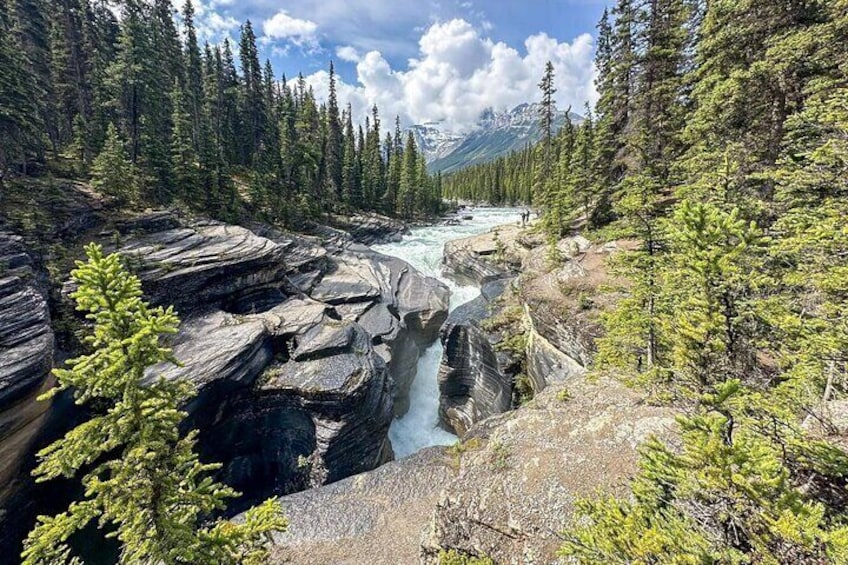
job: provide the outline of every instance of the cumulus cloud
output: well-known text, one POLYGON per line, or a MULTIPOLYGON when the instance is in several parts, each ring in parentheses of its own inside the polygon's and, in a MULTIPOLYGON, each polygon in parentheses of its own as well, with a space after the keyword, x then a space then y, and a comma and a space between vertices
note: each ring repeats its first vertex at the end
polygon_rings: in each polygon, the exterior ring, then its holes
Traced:
POLYGON ((347 45, 337 47, 336 54, 341 60, 354 63, 358 62, 360 59, 360 55, 356 48, 353 47, 353 46, 347 45))
MULTIPOLYGON (((418 56, 409 60, 407 69, 393 69, 380 51, 370 51, 362 56, 353 57, 355 50, 340 49, 336 52, 340 58, 356 62, 356 83, 338 82, 339 101, 350 102, 356 115, 362 117, 375 102, 386 121, 398 114, 404 124, 439 122, 456 131, 466 131, 474 126, 482 112, 489 108, 510 109, 519 104, 537 100, 539 95, 537 86, 548 60, 553 62, 556 72, 556 104, 561 108, 572 106, 578 113, 585 102, 594 103, 597 97, 593 85, 593 44, 590 34, 582 34, 570 42, 561 42, 542 32, 526 38, 523 53, 502 42, 494 42, 463 18, 433 24, 423 32, 418 43, 418 56)), ((327 72, 321 71, 306 77, 319 97, 326 97, 328 77, 327 72)))
POLYGON ((265 37, 272 40, 281 39, 289 40, 298 45, 308 45, 317 43, 317 38, 316 34, 318 27, 316 23, 310 20, 296 18, 290 16, 285 10, 281 10, 273 16, 263 22, 262 26, 265 37))
POLYGON ((219 6, 223 5, 232 0, 213 0, 207 4, 200 0, 196 0, 193 2, 195 10, 195 25, 200 39, 214 43, 220 41, 226 37, 231 37, 240 26, 240 22, 232 16, 225 15, 215 9, 219 6))

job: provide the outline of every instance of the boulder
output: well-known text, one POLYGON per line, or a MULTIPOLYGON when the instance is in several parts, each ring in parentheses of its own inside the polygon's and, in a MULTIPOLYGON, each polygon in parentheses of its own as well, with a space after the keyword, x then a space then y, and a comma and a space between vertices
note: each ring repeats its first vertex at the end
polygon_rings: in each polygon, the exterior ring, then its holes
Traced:
POLYGON ((295 563, 302 565, 350 564, 389 565, 417 563, 421 539, 443 486, 453 477, 452 459, 441 446, 425 449, 409 457, 388 463, 370 472, 354 476, 332 484, 286 496, 279 501, 290 523, 285 533, 275 535, 269 563, 295 563))
POLYGON ((398 313, 405 326, 419 345, 428 345, 437 339, 440 329, 447 317, 450 294, 446 286, 435 278, 425 276, 408 266, 399 279, 396 301, 398 313))
POLYGON ((378 253, 363 245, 347 244, 344 248, 336 251, 330 257, 331 267, 310 293, 312 298, 333 304, 338 318, 359 324, 372 336, 372 342, 387 363, 392 380, 396 417, 405 414, 409 405, 409 391, 417 370, 417 361, 423 349, 436 339, 439 329, 447 316, 449 301, 449 289, 435 278, 424 276, 404 261, 378 253))
POLYGON ((507 271, 482 258, 470 245, 467 239, 445 242, 443 258, 446 274, 461 282, 469 282, 478 286, 505 276, 507 271))
POLYGON ((213 311, 206 314, 184 320, 178 333, 172 344, 174 357, 180 362, 181 367, 168 363, 148 368, 147 375, 152 379, 161 376, 171 380, 187 379, 196 385, 200 393, 194 402, 202 398, 207 388, 224 386, 229 390, 252 386, 257 377, 271 361, 273 357, 272 343, 265 325, 262 320, 238 316, 220 311, 213 311))
POLYGON ((335 255, 332 260, 332 265, 329 270, 314 287, 310 293, 311 298, 335 305, 340 304, 362 302, 375 302, 381 295, 381 286, 373 264, 358 257, 340 253, 335 255))
POLYGON ((385 362, 373 351, 370 337, 360 326, 324 318, 324 305, 313 301, 292 299, 265 313, 245 317, 216 310, 185 321, 172 349, 181 366, 163 364, 149 369, 149 377, 184 378, 196 384, 199 393, 189 403, 186 427, 199 429, 201 454, 223 464, 220 478, 246 495, 239 503, 246 504, 272 494, 288 493, 374 468, 392 456, 387 434, 392 415, 392 393, 385 362))
POLYGON ((309 413, 315 425, 316 445, 309 457, 309 463, 313 485, 332 482, 375 467, 391 458, 391 447, 387 436, 392 417, 392 400, 390 379, 384 360, 373 351, 370 337, 358 324, 344 323, 328 324, 315 328, 302 337, 293 352, 291 361, 271 368, 259 390, 264 397, 279 396, 279 402, 294 402, 309 413))
POLYGON ((556 346, 537 329, 536 318, 531 313, 531 309, 525 305, 525 319, 528 323, 526 357, 526 374, 533 384, 533 389, 538 392, 550 384, 559 383, 564 383, 575 376, 585 374, 587 365, 590 360, 591 343, 582 343, 578 341, 574 333, 568 330, 566 325, 557 321, 553 327, 545 327, 548 335, 553 335, 558 340, 556 346))
POLYGON ((553 385, 516 410, 487 419, 475 426, 464 436, 459 474, 445 488, 439 499, 428 533, 422 545, 422 562, 436 565, 440 550, 455 550, 473 555, 488 555, 498 564, 554 563, 561 540, 559 533, 574 515, 576 499, 597 495, 598 490, 621 494, 626 492, 628 479, 637 471, 637 446, 653 434, 665 439, 674 435, 675 424, 672 409, 646 405, 639 394, 614 381, 602 378, 596 382, 576 377, 569 384, 570 399, 565 399, 562 386, 553 385))

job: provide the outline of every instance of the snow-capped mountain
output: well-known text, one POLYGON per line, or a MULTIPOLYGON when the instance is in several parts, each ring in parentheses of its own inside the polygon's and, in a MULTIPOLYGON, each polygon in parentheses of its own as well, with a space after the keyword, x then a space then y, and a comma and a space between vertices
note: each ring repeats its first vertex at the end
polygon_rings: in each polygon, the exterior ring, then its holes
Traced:
MULTIPOLYGON (((442 171, 447 172, 478 163, 485 162, 541 140, 542 132, 539 124, 540 104, 536 103, 520 105, 509 111, 496 111, 489 109, 480 116, 477 126, 469 133, 461 134, 451 131, 438 122, 431 122, 410 127, 418 146, 424 153, 431 172, 442 171)), ((559 129, 565 121, 565 111, 557 111, 555 122, 555 129, 559 129)), ((576 124, 583 119, 573 112, 569 115, 576 124)))
POLYGON ((465 139, 464 135, 448 131, 443 125, 438 122, 429 122, 427 123, 412 126, 408 129, 412 132, 418 147, 424 154, 428 163, 447 156, 465 139))

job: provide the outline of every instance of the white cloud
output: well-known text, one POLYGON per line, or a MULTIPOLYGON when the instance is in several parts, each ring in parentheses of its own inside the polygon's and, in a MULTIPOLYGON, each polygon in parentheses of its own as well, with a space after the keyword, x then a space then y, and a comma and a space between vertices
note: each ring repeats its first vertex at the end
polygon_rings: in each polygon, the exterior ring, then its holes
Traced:
POLYGON ((232 0, 213 0, 207 4, 200 0, 196 0, 193 2, 195 10, 195 24, 200 40, 216 43, 227 37, 231 38, 234 33, 240 26, 240 22, 235 18, 231 16, 226 16, 215 10, 217 6, 223 5, 232 0))
POLYGON ((337 47, 336 54, 341 60, 354 63, 359 62, 361 57, 357 49, 349 45, 346 45, 337 47))
MULTIPOLYGON (((569 42, 561 42, 543 33, 530 36, 525 41, 523 53, 505 43, 493 41, 462 18, 433 24, 425 30, 419 41, 419 56, 410 60, 405 70, 393 69, 381 52, 372 50, 356 59, 356 84, 338 83, 339 98, 342 103, 351 102, 355 115, 362 119, 370 107, 376 102, 387 125, 397 113, 404 124, 442 121, 448 127, 458 131, 467 130, 476 123, 481 113, 488 108, 509 109, 521 103, 539 100, 538 84, 548 60, 553 62, 556 72, 556 104, 563 109, 570 105, 579 113, 586 100, 593 104, 597 97, 593 84, 594 69, 592 37, 586 33, 569 42)), ((306 77, 320 99, 326 97, 328 76, 322 71, 306 77)), ((343 59, 340 48, 336 54, 343 59)))
POLYGON ((289 40, 298 45, 310 45, 317 43, 317 38, 316 34, 318 27, 316 23, 310 20, 300 19, 292 17, 285 10, 281 10, 272 17, 264 21, 262 26, 265 37, 272 40, 277 39, 284 39, 289 40))

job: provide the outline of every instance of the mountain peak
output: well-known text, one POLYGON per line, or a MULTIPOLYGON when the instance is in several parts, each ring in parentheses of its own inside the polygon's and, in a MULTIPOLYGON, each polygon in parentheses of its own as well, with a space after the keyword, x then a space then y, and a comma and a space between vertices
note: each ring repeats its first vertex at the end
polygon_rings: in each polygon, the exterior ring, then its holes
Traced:
MULTIPOLYGON (((459 133, 451 130, 442 122, 429 122, 412 126, 407 129, 412 132, 418 146, 424 154, 431 172, 441 171, 447 172, 471 165, 488 161, 522 148, 529 143, 535 143, 541 139, 542 133, 539 123, 541 103, 521 103, 510 110, 497 110, 490 107, 483 111, 479 117, 476 126, 466 133, 459 133)), ((559 129, 565 121, 565 111, 555 110, 555 129, 559 129)), ((578 124, 583 118, 571 111, 570 116, 578 124)))

